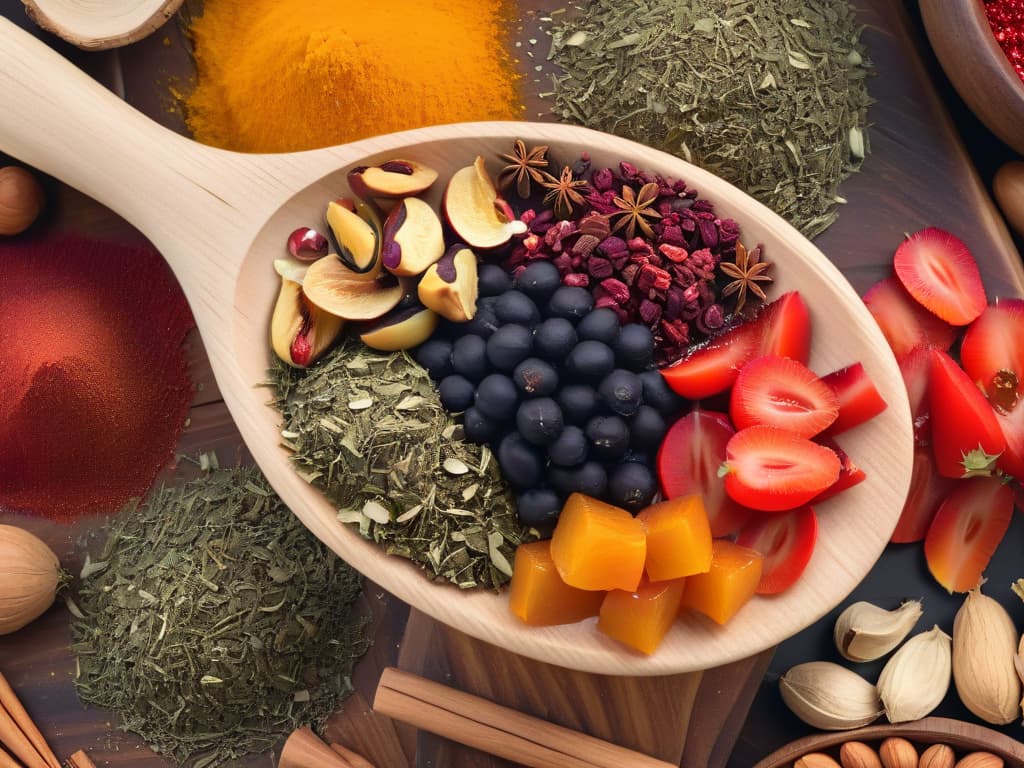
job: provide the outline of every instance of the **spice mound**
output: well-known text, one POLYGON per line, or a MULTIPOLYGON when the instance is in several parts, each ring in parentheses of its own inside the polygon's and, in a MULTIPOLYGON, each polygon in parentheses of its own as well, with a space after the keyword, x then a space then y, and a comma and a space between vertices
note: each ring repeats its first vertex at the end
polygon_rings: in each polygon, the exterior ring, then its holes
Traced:
POLYGON ((69 603, 74 650, 78 663, 77 691, 83 700, 118 713, 123 729, 138 733, 157 751, 195 765, 218 766, 237 756, 263 751, 298 726, 323 721, 351 691, 350 673, 367 646, 364 620, 352 610, 362 588, 359 575, 316 540, 287 509, 255 468, 212 471, 183 486, 158 489, 139 509, 127 509, 111 521, 104 549, 96 561, 86 560, 78 593, 69 603))
POLYGON ((452 582, 462 588, 484 587, 495 589, 511 578, 513 553, 518 544, 531 537, 529 529, 519 524, 513 497, 489 448, 463 441, 463 429, 445 409, 427 371, 412 360, 406 352, 382 353, 367 348, 358 338, 347 337, 315 366, 305 370, 290 368, 280 363, 270 373, 279 397, 276 404, 285 418, 281 435, 297 470, 307 481, 319 487, 338 509, 341 522, 358 525, 360 534, 382 546, 387 553, 407 558, 421 565, 430 578, 452 582))
POLYGON ((52 236, 0 245, 0 431, 0 507, 68 522, 83 514, 111 513, 148 490, 160 470, 171 461, 193 395, 183 341, 195 323, 179 286, 158 253, 150 247, 132 247, 66 235, 52 236))
POLYGON ((386 3, 339 3, 334 0, 206 0, 203 13, 191 26, 198 85, 186 101, 188 126, 198 141, 236 151, 267 152, 313 149, 405 129, 459 121, 519 119, 522 114, 514 65, 505 50, 505 31, 510 25, 509 5, 503 2, 482 3, 477 0, 390 0, 386 3))
POLYGON ((775 210, 810 238, 820 233, 837 218, 838 184, 859 167, 868 149, 864 132, 870 100, 865 83, 869 71, 854 10, 845 0, 792 0, 744 2, 733 0, 648 0, 641 11, 615 0, 594 0, 579 17, 569 16, 553 30, 552 60, 565 71, 554 83, 554 110, 562 119, 629 138, 674 154, 716 173, 775 210))

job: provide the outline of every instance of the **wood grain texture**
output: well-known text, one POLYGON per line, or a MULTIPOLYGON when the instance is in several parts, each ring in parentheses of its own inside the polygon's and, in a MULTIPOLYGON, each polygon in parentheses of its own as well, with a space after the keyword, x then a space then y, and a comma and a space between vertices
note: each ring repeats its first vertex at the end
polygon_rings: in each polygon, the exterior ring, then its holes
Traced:
MULTIPOLYGON (((365 140, 349 145, 293 155, 238 155, 197 145, 156 125, 83 76, 49 49, 3 21, 0 28, 0 143, 12 154, 63 179, 117 211, 149 237, 172 266, 193 309, 221 391, 247 445, 276 490, 305 524, 338 554, 401 599, 471 635, 547 662, 603 673, 648 675, 708 669, 763 651, 820 617, 853 589, 877 559, 898 516, 908 484, 911 455, 910 419, 900 374, 878 328, 838 269, 781 218, 713 175, 666 154, 617 138, 574 126, 530 123, 486 123, 440 126, 365 140), (503 595, 459 592, 428 582, 409 564, 391 557, 336 522, 333 507, 291 469, 278 436, 279 417, 260 388, 268 364, 267 321, 279 280, 269 266, 294 224, 345 188, 344 169, 356 162, 376 163, 395 156, 410 157, 437 168, 443 179, 478 154, 491 158, 517 138, 556 146, 569 157, 588 151, 596 166, 615 166, 622 157, 654 173, 685 178, 724 213, 742 222, 747 240, 762 243, 777 265, 777 291, 798 290, 807 298, 817 335, 846 339, 843 347, 815 344, 810 365, 824 372, 860 360, 891 407, 847 440, 846 448, 861 461, 869 480, 827 504, 836 514, 823 515, 818 547, 802 583, 777 599, 756 598, 725 629, 694 616, 679 623, 650 659, 631 654, 594 631, 592 623, 540 629, 525 627, 509 613, 503 595)), ((427 198, 437 206, 439 189, 427 198)))
POLYGON ((861 741, 877 748, 879 743, 888 737, 900 737, 912 742, 920 751, 934 743, 945 743, 952 747, 962 757, 964 753, 975 751, 990 752, 1004 759, 1006 768, 1024 768, 1024 744, 1001 733, 979 725, 946 718, 931 717, 910 723, 897 725, 876 725, 845 732, 812 735, 795 741, 761 760, 753 768, 789 768, 796 759, 805 754, 816 752, 825 752, 836 756, 840 745, 847 741, 861 741))
POLYGON ((169 20, 182 4, 182 0, 105 0, 101 3, 91 2, 87 0, 24 0, 27 14, 41 27, 82 49, 99 50, 127 45, 151 34, 169 20))
POLYGON ((981 121, 1002 140, 1018 152, 1024 154, 1024 84, 994 37, 981 2, 938 0, 920 0, 920 11, 929 40, 946 74, 959 94, 981 121))

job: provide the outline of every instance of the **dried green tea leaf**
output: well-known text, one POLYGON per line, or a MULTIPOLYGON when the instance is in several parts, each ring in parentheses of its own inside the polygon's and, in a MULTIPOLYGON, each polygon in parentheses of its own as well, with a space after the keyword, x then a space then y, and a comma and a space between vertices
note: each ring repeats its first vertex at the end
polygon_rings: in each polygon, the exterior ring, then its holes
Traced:
POLYGON ((291 439, 293 465, 329 498, 337 509, 339 522, 358 526, 359 534, 379 544, 385 551, 418 562, 430 578, 449 581, 463 588, 484 587, 497 590, 511 575, 502 565, 512 562, 516 545, 536 535, 519 523, 512 494, 488 448, 463 441, 461 428, 444 408, 430 375, 404 352, 382 353, 366 348, 357 338, 346 338, 317 364, 303 371, 278 364, 270 373, 286 431, 297 435, 291 439), (349 406, 358 391, 372 392, 373 405, 353 412, 349 406), (492 557, 488 543, 490 534, 500 535, 499 557, 492 557))

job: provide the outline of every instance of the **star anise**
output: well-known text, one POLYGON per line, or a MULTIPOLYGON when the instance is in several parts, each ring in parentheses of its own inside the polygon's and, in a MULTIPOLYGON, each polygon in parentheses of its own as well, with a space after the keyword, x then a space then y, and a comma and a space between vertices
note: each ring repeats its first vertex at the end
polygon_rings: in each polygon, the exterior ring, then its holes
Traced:
POLYGON ((560 219, 569 219, 573 212, 573 205, 585 205, 585 200, 581 192, 586 190, 588 186, 587 181, 574 178, 571 166, 564 166, 558 179, 545 171, 540 185, 549 190, 543 200, 543 204, 552 206, 555 216, 560 219))
POLYGON ((659 185, 653 181, 643 185, 637 193, 628 185, 623 186, 621 196, 613 197, 613 204, 621 210, 611 213, 612 217, 618 218, 613 228, 612 233, 625 227, 627 240, 635 237, 637 227, 649 238, 654 238, 654 233, 647 219, 661 219, 660 213, 652 207, 656 202, 659 194, 659 185))
POLYGON ((510 163, 499 172, 498 183, 500 188, 504 189, 515 183, 517 194, 522 198, 527 198, 530 194, 531 180, 539 184, 543 181, 543 173, 541 169, 547 168, 549 164, 546 155, 549 148, 546 144, 528 150, 524 141, 516 138, 512 154, 501 153, 498 157, 510 163))
POLYGON ((725 275, 733 279, 722 291, 722 298, 736 294, 736 301, 735 312, 741 312, 748 297, 748 293, 752 293, 762 301, 766 299, 766 295, 759 283, 768 283, 773 281, 772 277, 766 274, 771 265, 769 262, 761 261, 761 249, 760 245, 749 251, 741 243, 737 241, 735 263, 727 262, 722 262, 719 267, 725 275))

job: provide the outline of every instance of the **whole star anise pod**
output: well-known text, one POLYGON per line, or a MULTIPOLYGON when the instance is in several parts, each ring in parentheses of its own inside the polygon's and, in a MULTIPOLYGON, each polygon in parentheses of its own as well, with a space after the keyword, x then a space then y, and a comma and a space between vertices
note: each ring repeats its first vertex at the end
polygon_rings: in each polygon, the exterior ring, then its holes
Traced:
POLYGON ((619 210, 610 214, 617 219, 612 231, 617 231, 625 227, 627 240, 635 237, 637 226, 647 238, 654 239, 654 233, 647 219, 661 219, 660 213, 652 207, 656 203, 659 192, 659 185, 653 181, 643 185, 638 192, 634 192, 633 188, 627 184, 623 186, 621 195, 613 197, 613 203, 619 210))
POLYGON ((585 205, 585 200, 582 193, 587 190, 588 182, 584 180, 574 178, 571 166, 564 166, 558 179, 548 173, 543 172, 543 179, 540 183, 545 188, 549 190, 543 200, 543 204, 552 206, 556 217, 560 219, 568 219, 572 214, 574 205, 585 205))
POLYGON ((725 275, 733 279, 722 291, 723 298, 736 294, 736 301, 735 312, 741 312, 748 297, 748 293, 752 293, 762 301, 766 299, 766 295, 759 283, 768 283, 773 281, 772 277, 766 274, 771 265, 767 262, 761 261, 761 246, 748 251, 742 243, 736 242, 736 263, 722 262, 719 267, 725 275))
POLYGON ((509 163, 499 172, 498 181, 500 189, 505 189, 515 183, 517 194, 522 198, 527 198, 530 194, 531 180, 539 184, 543 181, 544 177, 542 170, 549 165, 546 155, 549 148, 546 144, 528 149, 522 139, 516 139, 514 145, 512 154, 503 153, 498 156, 509 163))

